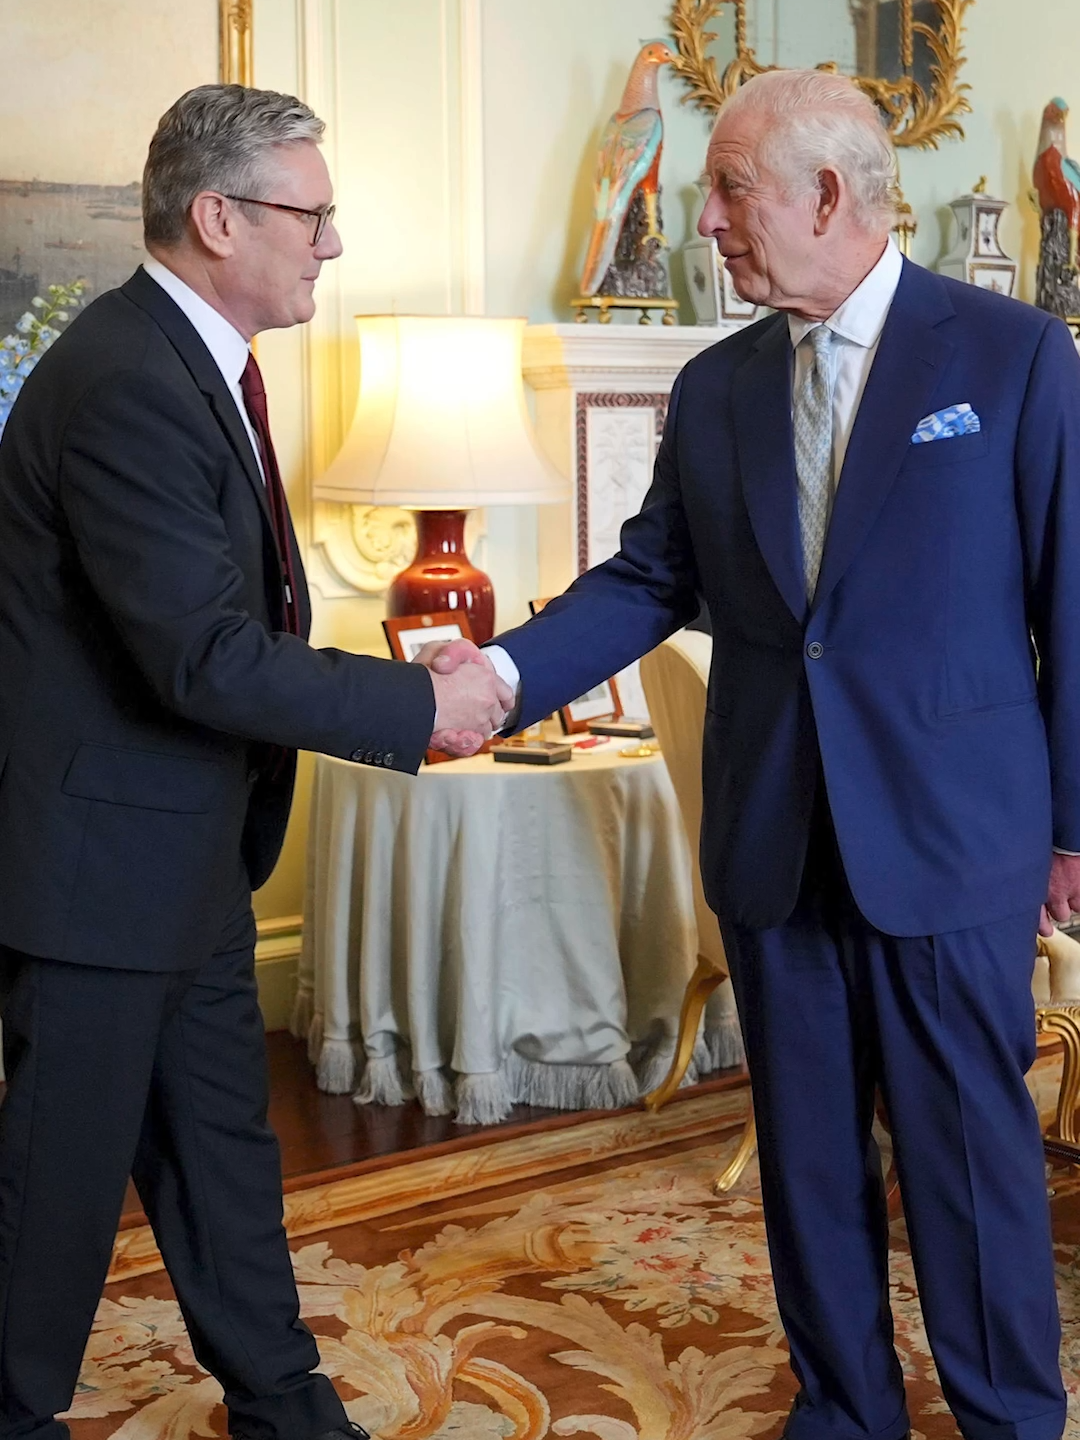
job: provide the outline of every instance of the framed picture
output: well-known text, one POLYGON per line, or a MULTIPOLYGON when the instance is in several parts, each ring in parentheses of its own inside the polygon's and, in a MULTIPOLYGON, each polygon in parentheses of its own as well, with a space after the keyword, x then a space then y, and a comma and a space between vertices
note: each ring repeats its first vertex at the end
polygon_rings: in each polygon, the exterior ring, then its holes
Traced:
MULTIPOLYGON (((623 712, 616 682, 614 678, 605 681, 566 706, 560 708, 559 715, 564 734, 575 734, 587 731, 590 722, 602 719, 619 719, 623 712)), ((530 614, 535 616, 542 610, 552 597, 545 597, 529 601, 530 614)))
MULTIPOLYGON (((467 616, 464 612, 445 611, 397 617, 388 617, 381 621, 392 658, 411 663, 423 647, 430 642, 447 642, 457 639, 473 639, 467 616)), ((455 758, 437 750, 429 749, 424 756, 427 764, 439 763, 455 758)), ((486 742, 481 754, 489 748, 490 742, 486 742)))
POLYGON ((0 89, 0 338, 7 336, 50 286, 84 285, 84 304, 127 280, 143 258, 140 180, 149 142, 162 113, 187 89, 219 79, 250 83, 252 0, 118 0, 93 8, 93 18, 76 24, 76 7, 61 0, 41 0, 4 18, 3 67, 12 82, 0 89), (27 103, 27 83, 17 84, 14 77, 28 77, 33 103, 27 103))
POLYGON ((467 616, 464 612, 445 611, 424 614, 385 618, 381 623, 393 658, 411 662, 425 645, 432 642, 446 642, 463 638, 471 641, 473 637, 467 616))

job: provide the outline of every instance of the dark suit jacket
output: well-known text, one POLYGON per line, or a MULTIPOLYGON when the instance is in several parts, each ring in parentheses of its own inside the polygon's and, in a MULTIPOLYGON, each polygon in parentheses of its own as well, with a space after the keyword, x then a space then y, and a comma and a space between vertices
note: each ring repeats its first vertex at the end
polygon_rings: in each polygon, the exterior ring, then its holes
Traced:
MULTIPOLYGON (((7 424, 0 447, 0 943, 34 954, 79 963, 146 969, 193 968, 209 955, 243 855, 254 887, 266 880, 280 851, 290 803, 297 747, 416 772, 432 728, 435 704, 429 678, 419 667, 312 647, 282 630, 281 571, 262 482, 246 432, 223 377, 189 321, 160 287, 140 270, 123 288, 105 294, 76 319, 30 375, 7 424), (270 746, 289 750, 284 765, 267 753, 270 746)), ((305 633, 311 611, 292 537, 305 633)))
POLYGON ((1032 307, 905 265, 846 453, 813 605, 807 606, 801 565, 791 413, 791 350, 785 316, 768 317, 693 359, 677 381, 651 489, 640 514, 625 526, 619 555, 586 575, 528 625, 498 638, 522 670, 523 726, 615 672, 694 616, 698 591, 705 595, 715 636, 704 753, 703 881, 710 904, 726 919, 765 929, 791 913, 800 882, 817 775, 822 770, 847 876, 861 912, 880 930, 899 935, 949 932, 1037 908, 1045 894, 1052 844, 1080 852, 1080 433, 1080 362, 1066 326, 1032 307), (982 432, 913 445, 916 424, 931 411, 968 401, 981 419, 982 432))

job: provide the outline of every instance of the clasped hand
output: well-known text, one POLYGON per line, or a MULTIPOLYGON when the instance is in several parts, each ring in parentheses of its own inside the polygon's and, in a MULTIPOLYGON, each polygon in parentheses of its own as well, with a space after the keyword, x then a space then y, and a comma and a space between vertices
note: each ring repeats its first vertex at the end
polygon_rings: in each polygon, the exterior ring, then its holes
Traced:
POLYGON ((1041 914, 1039 931, 1044 937, 1054 934, 1053 921, 1067 922, 1073 913, 1080 912, 1080 856, 1058 853, 1054 853, 1052 860, 1047 899, 1041 914))
POLYGON ((414 660, 429 669, 435 694, 436 716, 430 746, 459 759, 475 754, 492 734, 502 727, 515 702, 513 692, 497 675, 488 657, 470 641, 461 639, 450 642, 430 642, 419 651, 414 660))

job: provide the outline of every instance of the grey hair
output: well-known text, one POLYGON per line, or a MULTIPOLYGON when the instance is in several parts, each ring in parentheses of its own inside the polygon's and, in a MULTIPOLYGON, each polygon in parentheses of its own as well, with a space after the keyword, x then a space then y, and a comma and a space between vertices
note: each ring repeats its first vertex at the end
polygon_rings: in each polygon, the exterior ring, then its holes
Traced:
POLYGON ((822 169, 835 169, 846 181, 852 194, 857 222, 866 230, 890 229, 896 217, 899 197, 896 155, 881 115, 873 101, 845 76, 818 70, 776 70, 757 76, 741 87, 725 104, 720 119, 745 111, 759 113, 774 122, 767 126, 758 155, 761 162, 781 183, 788 199, 798 199, 815 191, 822 169))
MULTIPOLYGON (((305 141, 319 143, 326 126, 303 101, 289 95, 232 84, 207 84, 184 93, 163 116, 151 141, 143 176, 142 206, 145 245, 174 246, 184 238, 190 208, 196 196, 206 190, 261 199, 274 179, 273 151, 277 147, 305 141)), ((248 206, 247 216, 257 224, 264 215, 260 207, 248 206)))

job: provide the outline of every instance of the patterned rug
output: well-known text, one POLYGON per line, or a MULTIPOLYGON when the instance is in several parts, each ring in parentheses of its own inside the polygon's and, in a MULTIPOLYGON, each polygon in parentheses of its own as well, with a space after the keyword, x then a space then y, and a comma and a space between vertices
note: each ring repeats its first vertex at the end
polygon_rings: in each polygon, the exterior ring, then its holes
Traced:
MULTIPOLYGON (((778 1435, 794 1392, 771 1285, 755 1168, 751 1166, 735 1192, 716 1198, 710 1183, 738 1141, 731 1133, 717 1146, 690 1140, 538 1185, 533 1181, 302 1238, 292 1246, 304 1316, 319 1338, 324 1370, 334 1379, 352 1417, 382 1440, 536 1440, 544 1436, 592 1436, 599 1440, 727 1440, 778 1435)), ((220 1387, 196 1366, 168 1280, 159 1273, 112 1286, 102 1301, 71 1416, 74 1440, 182 1440, 226 1434, 220 1387)), ((921 1321, 903 1222, 893 1228, 892 1301, 916 1437, 938 1440, 957 1434, 940 1394, 921 1321)), ((1066 1434, 1080 1440, 1080 1181, 1059 1170, 1053 1177, 1066 1376, 1075 1415, 1066 1434)))

